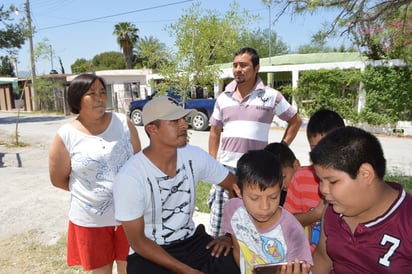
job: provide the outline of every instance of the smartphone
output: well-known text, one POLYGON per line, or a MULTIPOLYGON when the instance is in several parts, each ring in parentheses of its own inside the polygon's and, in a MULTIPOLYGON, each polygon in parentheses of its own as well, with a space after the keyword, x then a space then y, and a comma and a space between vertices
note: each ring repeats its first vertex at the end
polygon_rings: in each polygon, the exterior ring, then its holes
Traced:
MULTIPOLYGON (((279 263, 270 263, 258 265, 255 265, 252 271, 253 274, 275 274, 279 272, 281 268, 282 265, 286 265, 289 263, 285 262, 281 262, 279 263)), ((298 262, 303 265, 304 261, 303 261, 298 262)), ((294 267, 294 264, 292 264, 292 267, 294 267)))

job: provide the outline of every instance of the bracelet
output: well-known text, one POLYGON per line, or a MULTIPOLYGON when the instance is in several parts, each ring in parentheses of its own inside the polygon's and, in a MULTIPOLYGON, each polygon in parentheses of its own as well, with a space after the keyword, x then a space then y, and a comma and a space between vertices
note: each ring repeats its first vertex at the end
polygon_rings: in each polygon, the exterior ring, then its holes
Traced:
POLYGON ((288 146, 289 146, 288 142, 287 144, 283 139, 281 142, 281 144, 288 146))

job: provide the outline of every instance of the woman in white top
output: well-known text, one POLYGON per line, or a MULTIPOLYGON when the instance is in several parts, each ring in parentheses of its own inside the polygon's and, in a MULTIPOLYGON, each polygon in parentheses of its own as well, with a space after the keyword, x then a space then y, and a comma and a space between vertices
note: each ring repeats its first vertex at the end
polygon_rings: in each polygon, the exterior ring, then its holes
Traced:
POLYGON ((126 273, 126 259, 129 248, 123 229, 114 217, 112 188, 114 178, 121 166, 134 154, 141 150, 141 146, 137 130, 125 115, 105 111, 108 97, 103 79, 93 74, 81 74, 72 81, 68 89, 68 102, 71 112, 78 115, 76 119, 60 128, 50 147, 49 156, 49 170, 51 182, 54 186, 71 192, 71 200, 69 213, 67 262, 69 266, 82 265, 83 269, 95 273, 112 273, 113 262, 116 261, 118 273, 126 273))

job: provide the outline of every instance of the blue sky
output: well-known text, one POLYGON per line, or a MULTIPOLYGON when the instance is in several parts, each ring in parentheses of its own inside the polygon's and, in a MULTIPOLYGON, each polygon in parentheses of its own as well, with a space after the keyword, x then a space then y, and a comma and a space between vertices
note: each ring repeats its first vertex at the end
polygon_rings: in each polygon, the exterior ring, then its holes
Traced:
MULTIPOLYGON (((184 0, 152 0, 148 1, 130 0, 30 0, 32 23, 36 30, 34 38, 34 45, 44 39, 48 39, 54 51, 53 60, 53 68, 60 70, 58 59, 60 56, 67 74, 71 72, 70 67, 77 58, 91 59, 97 54, 109 51, 121 51, 113 34, 114 25, 120 22, 132 22, 139 28, 139 37, 154 36, 169 47, 173 46, 174 39, 168 35, 165 27, 176 22, 179 17, 196 1, 184 0)), ((295 16, 285 15, 272 25, 272 29, 292 50, 296 50, 300 45, 309 43, 312 35, 322 28, 322 23, 333 18, 333 13, 328 12, 318 12, 313 15, 295 16)), ((269 22, 269 12, 260 0, 237 0, 241 9, 247 9, 251 14, 260 15, 261 20, 254 23, 251 29, 259 28, 268 28, 269 22)), ((201 1, 203 9, 215 10, 222 15, 228 10, 234 0, 206 0, 201 1)), ((30 64, 28 43, 27 42, 19 52, 18 59, 18 71, 29 71, 30 64)), ((37 74, 47 74, 51 69, 51 60, 40 60, 36 65, 37 74)), ((13 3, 22 12, 17 16, 25 16, 24 7, 25 0, 3 0, 2 4, 6 7, 13 3)), ((330 42, 330 46, 337 46, 344 43, 343 38, 338 38, 330 42)), ((272 20, 278 11, 272 8, 272 20)), ((0 55, 5 55, 4 51, 0 49, 0 55)))

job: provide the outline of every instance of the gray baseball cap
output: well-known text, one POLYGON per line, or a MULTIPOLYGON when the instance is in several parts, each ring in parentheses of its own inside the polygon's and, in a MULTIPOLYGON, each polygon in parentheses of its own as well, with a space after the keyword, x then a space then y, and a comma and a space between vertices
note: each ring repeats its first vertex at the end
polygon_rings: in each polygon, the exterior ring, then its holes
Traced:
POLYGON ((185 109, 178 104, 177 101, 170 97, 166 96, 160 96, 154 98, 147 103, 143 108, 142 114, 144 126, 156 120, 175 120, 179 119, 188 115, 194 115, 197 111, 193 109, 185 109))

